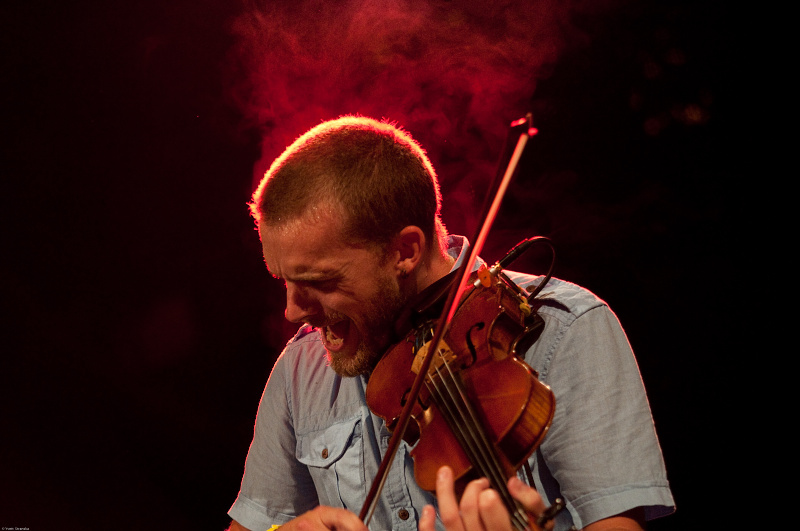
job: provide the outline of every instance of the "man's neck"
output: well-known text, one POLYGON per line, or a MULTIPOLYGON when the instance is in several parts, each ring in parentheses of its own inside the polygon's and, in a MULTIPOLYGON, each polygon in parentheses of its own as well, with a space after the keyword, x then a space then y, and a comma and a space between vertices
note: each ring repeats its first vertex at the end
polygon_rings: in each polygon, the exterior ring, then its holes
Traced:
POLYGON ((428 267, 424 267, 418 272, 417 279, 417 294, 429 286, 449 273, 452 269, 455 262, 454 258, 445 253, 444 255, 436 253, 432 258, 428 267))

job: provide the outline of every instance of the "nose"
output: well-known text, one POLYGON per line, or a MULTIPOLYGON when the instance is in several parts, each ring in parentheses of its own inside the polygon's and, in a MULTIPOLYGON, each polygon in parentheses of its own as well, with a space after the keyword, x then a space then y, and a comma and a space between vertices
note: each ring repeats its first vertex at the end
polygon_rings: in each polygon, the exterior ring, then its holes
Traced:
POLYGON ((291 282, 286 282, 287 298, 285 314, 286 319, 296 323, 307 322, 309 317, 317 313, 318 303, 311 295, 308 290, 291 282))

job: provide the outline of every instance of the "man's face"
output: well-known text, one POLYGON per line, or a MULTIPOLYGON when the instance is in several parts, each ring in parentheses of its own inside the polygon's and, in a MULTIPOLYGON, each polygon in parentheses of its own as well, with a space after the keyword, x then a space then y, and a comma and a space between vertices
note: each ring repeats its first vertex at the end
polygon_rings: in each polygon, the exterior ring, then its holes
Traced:
POLYGON ((353 376, 370 371, 390 343, 395 319, 405 303, 401 295, 393 262, 388 256, 384 260, 374 250, 345 243, 341 235, 341 222, 334 214, 325 214, 314 217, 309 215, 278 226, 261 225, 259 229, 265 261, 272 275, 283 280, 287 290, 286 318, 293 322, 309 324, 317 329, 324 344, 331 367, 342 376, 353 376))

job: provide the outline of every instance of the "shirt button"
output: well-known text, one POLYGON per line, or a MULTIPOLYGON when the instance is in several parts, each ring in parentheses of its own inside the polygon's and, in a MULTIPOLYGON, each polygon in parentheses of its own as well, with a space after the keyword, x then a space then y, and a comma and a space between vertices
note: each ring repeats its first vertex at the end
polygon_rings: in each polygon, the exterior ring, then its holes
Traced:
POLYGON ((329 454, 327 447, 324 449, 323 449, 321 453, 321 457, 326 460, 329 454))
POLYGON ((409 517, 409 512, 405 509, 401 509, 400 511, 399 509, 398 515, 401 520, 407 520, 409 517))

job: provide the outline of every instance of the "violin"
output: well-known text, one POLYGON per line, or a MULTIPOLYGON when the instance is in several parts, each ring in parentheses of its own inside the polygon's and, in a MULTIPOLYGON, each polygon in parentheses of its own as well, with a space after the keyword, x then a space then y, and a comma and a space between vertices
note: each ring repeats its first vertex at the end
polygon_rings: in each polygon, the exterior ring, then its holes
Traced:
POLYGON ((366 391, 366 401, 371 410, 385 421, 392 434, 387 452, 360 516, 367 524, 388 469, 401 439, 411 445, 416 482, 424 489, 434 492, 436 473, 441 466, 448 465, 453 470, 458 498, 471 479, 486 477, 507 506, 514 529, 536 531, 560 509, 560 501, 537 519, 532 519, 508 491, 507 482, 542 442, 552 421, 555 409, 555 398, 549 387, 539 381, 537 373, 519 357, 537 340, 544 323, 529 303, 549 281, 551 269, 533 293, 527 294, 503 273, 502 269, 533 242, 550 240, 541 237, 525 240, 491 268, 483 266, 473 273, 473 266, 526 141, 536 131, 530 126, 520 137, 508 168, 503 176, 469 256, 460 268, 425 290, 411 311, 403 314, 396 327, 402 339, 387 351, 371 373, 366 391))
MULTIPOLYGON (((532 311, 524 298, 502 278, 481 270, 487 279, 470 288, 459 304, 452 325, 442 340, 424 379, 424 384, 412 410, 412 421, 404 435, 404 440, 411 445, 417 483, 424 489, 435 492, 435 474, 442 465, 453 468, 458 497, 471 479, 487 477, 508 508, 517 529, 531 529, 528 517, 508 492, 506 484, 541 442, 550 426, 555 409, 555 400, 552 391, 537 379, 536 372, 515 354, 523 354, 538 336, 543 326, 542 318, 532 311)), ((394 430, 434 333, 432 321, 425 320, 385 354, 372 373, 366 391, 367 404, 375 414, 384 419, 389 429, 394 430)))

